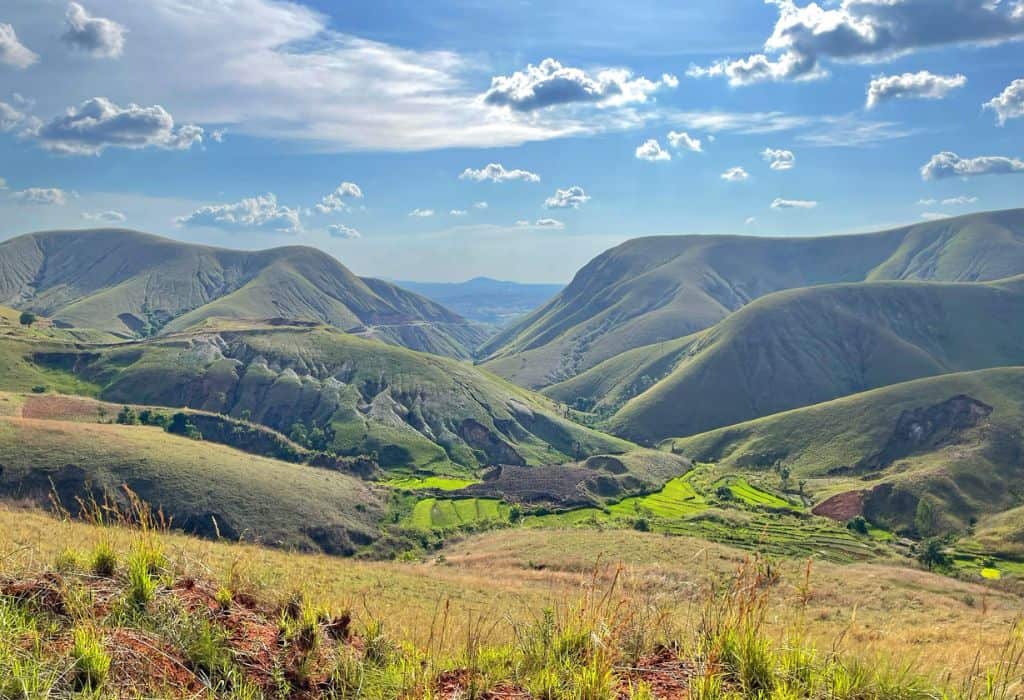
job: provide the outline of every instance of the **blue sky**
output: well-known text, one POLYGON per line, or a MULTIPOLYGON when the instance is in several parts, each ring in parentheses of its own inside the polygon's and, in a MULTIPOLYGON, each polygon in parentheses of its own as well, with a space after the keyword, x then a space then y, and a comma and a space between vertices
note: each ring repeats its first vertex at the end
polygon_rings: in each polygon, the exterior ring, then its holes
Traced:
POLYGON ((847 0, 814 4, 798 0, 713 0, 689 2, 453 2, 296 3, 279 0, 81 0, 5 0, 0 18, 0 238, 45 228, 115 225, 238 249, 306 243, 328 250, 359 274, 405 279, 454 281, 480 275, 527 281, 564 282, 586 261, 609 246, 641 235, 709 233, 802 236, 869 230, 973 211, 1023 206, 1024 176, 1024 3, 1019 0, 847 0))

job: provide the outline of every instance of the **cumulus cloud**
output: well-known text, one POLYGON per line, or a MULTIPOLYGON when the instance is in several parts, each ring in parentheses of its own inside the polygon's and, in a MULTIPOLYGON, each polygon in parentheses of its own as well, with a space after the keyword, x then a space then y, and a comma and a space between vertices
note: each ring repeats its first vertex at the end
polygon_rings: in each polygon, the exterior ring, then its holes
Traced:
POLYGON ((702 144, 701 140, 690 136, 687 132, 682 132, 670 131, 667 136, 668 141, 671 146, 678 150, 686 150, 694 152, 702 152, 702 144))
POLYGON ((480 210, 484 210, 489 208, 488 202, 484 201, 480 201, 473 204, 473 208, 480 210))
POLYGON ((480 182, 491 181, 497 183, 518 180, 529 182, 540 182, 540 177, 535 173, 520 169, 506 169, 502 164, 491 163, 480 169, 467 168, 460 174, 459 178, 480 182))
POLYGON ((731 182, 740 182, 748 180, 750 176, 745 169, 739 166, 729 168, 729 169, 720 175, 721 179, 731 182))
POLYGON ((922 219, 930 221, 938 220, 947 218, 950 216, 947 214, 936 212, 924 212, 920 215, 922 219))
POLYGON ((937 75, 924 70, 916 73, 907 72, 900 75, 880 76, 871 80, 867 89, 866 108, 871 109, 885 101, 908 98, 927 99, 942 99, 952 91, 966 85, 967 79, 963 74, 949 75, 937 75))
POLYGON ((768 162, 771 170, 782 171, 789 170, 795 167, 795 155, 791 150, 767 148, 761 154, 764 161, 768 162))
POLYGON ((28 67, 37 62, 39 57, 20 42, 12 25, 5 23, 0 23, 0 63, 23 69, 28 67))
POLYGON ((267 194, 243 199, 236 203, 209 205, 201 207, 189 215, 177 218, 176 222, 182 226, 218 228, 227 231, 269 231, 281 233, 299 233, 302 227, 298 209, 280 205, 272 192, 267 194))
POLYGON ((578 209, 585 203, 591 199, 580 186, 573 186, 566 189, 557 189, 553 195, 545 200, 544 207, 550 209, 578 209))
POLYGON ((103 96, 83 101, 79 106, 69 108, 64 115, 38 126, 32 133, 43 147, 56 152, 74 155, 98 155, 108 148, 141 149, 151 147, 184 151, 203 140, 203 128, 189 124, 177 126, 171 114, 161 106, 144 107, 134 104, 122 108, 103 96))
POLYGON ((328 234, 334 238, 350 240, 361 238, 361 234, 357 229, 341 224, 334 224, 327 227, 328 234))
MULTIPOLYGON (((983 108, 995 111, 999 126, 1004 126, 1008 120, 1024 117, 1024 78, 1014 80, 1005 88, 1001 94, 984 103, 983 108)), ((1023 3, 1020 8, 1024 8, 1023 3)))
POLYGON ((417 208, 409 212, 408 216, 418 218, 425 218, 434 216, 435 212, 431 209, 425 209, 417 208))
POLYGON ((926 180, 935 180, 956 177, 968 177, 972 176, 1010 174, 1024 172, 1024 161, 1016 158, 1000 156, 986 156, 971 158, 962 158, 955 153, 947 151, 934 155, 921 169, 922 178, 926 180))
POLYGON ((335 190, 323 197, 319 203, 315 205, 316 211, 323 214, 340 211, 347 211, 349 208, 349 201, 355 199, 363 199, 363 193, 361 189, 357 184, 349 182, 342 182, 335 190))
POLYGON ((816 79, 828 74, 822 63, 828 60, 844 62, 878 62, 926 48, 953 45, 991 45, 1024 38, 1024 14, 1018 4, 996 0, 958 0, 954 2, 936 2, 932 0, 847 0, 821 5, 813 1, 801 7, 795 0, 765 0, 778 8, 779 16, 773 31, 764 43, 764 51, 736 60, 724 60, 705 67, 693 66, 687 74, 696 77, 726 77, 733 86, 769 81, 816 79))
POLYGON ((756 217, 748 217, 745 221, 745 225, 749 226, 753 224, 757 221, 756 217))
POLYGON ((106 210, 108 211, 88 212, 82 212, 82 219, 93 222, 114 224, 119 223, 124 223, 127 219, 126 215, 122 212, 117 210, 106 210))
POLYGON ((818 201, 806 200, 799 200, 776 198, 770 205, 772 209, 810 209, 818 207, 818 201))
POLYGON ((958 197, 947 198, 942 200, 942 204, 946 206, 964 206, 978 202, 978 197, 972 196, 956 196, 958 197))
POLYGON ((590 73, 578 68, 564 66, 555 59, 547 58, 537 65, 528 65, 526 69, 507 76, 492 77, 490 89, 483 95, 483 101, 489 105, 509 108, 515 111, 526 112, 574 103, 585 103, 614 106, 646 102, 651 94, 664 87, 675 88, 679 80, 674 76, 666 74, 659 80, 653 81, 641 76, 636 78, 631 71, 617 68, 605 69, 590 73))
POLYGON ((67 29, 61 38, 66 43, 73 48, 84 51, 96 57, 115 58, 123 54, 126 28, 113 20, 89 15, 83 6, 76 2, 71 2, 66 13, 67 29))
POLYGON ((467 210, 455 209, 451 209, 448 215, 459 217, 465 216, 468 214, 467 210))
POLYGON ((649 139, 635 149, 635 158, 651 162, 671 160, 671 155, 668 151, 664 150, 656 139, 649 139))
POLYGON ((49 205, 62 206, 67 203, 68 193, 58 188, 29 188, 13 193, 13 198, 21 204, 30 205, 48 206, 49 205))

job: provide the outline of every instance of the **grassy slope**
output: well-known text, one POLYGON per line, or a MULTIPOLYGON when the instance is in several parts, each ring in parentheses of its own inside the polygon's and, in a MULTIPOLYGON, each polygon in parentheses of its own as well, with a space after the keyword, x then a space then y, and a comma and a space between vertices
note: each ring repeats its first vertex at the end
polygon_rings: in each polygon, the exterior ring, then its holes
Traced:
POLYGON ((913 532, 917 499, 926 494, 939 505, 941 528, 965 533, 972 518, 979 520, 978 530, 988 551, 1019 555, 1024 552, 1024 524, 1020 516, 1024 497, 1015 486, 1024 474, 1021 460, 1024 444, 1019 428, 1024 414, 1024 368, 1014 367, 945 375, 894 385, 668 442, 674 450, 697 460, 714 461, 724 470, 764 472, 778 459, 790 466, 794 480, 806 479, 816 502, 846 490, 869 490, 881 484, 893 484, 897 497, 867 498, 868 513, 889 527, 913 532), (898 459, 895 464, 861 479, 861 474, 840 471, 880 452, 893 434, 898 419, 905 411, 937 405, 957 395, 967 395, 995 409, 984 425, 968 431, 953 443, 928 448, 898 459))
POLYGON ((279 317, 328 323, 344 329, 382 324, 387 327, 375 334, 385 341, 466 358, 483 337, 481 330, 440 305, 379 280, 358 278, 336 260, 313 248, 289 247, 253 252, 235 251, 183 243, 131 231, 115 230, 90 230, 35 233, 0 243, 0 302, 37 311, 78 327, 97 328, 129 336, 164 326, 179 330, 213 317, 260 319, 279 317))
POLYGON ((634 440, 649 441, 692 434, 898 382, 950 372, 1024 364, 1024 289, 1019 278, 1010 281, 981 284, 897 282, 824 286, 775 293, 755 301, 708 330, 680 340, 635 350, 609 361, 568 382, 549 389, 548 394, 565 401, 581 396, 594 400, 600 410, 615 411, 608 425, 613 432, 634 440))
MULTIPOLYGON (((288 433, 294 423, 332 426, 336 434, 335 447, 345 454, 378 453, 383 466, 445 473, 465 472, 488 462, 547 464, 566 462, 578 446, 583 455, 627 451, 634 446, 558 417, 553 403, 465 363, 358 338, 330 328, 257 327, 206 324, 204 331, 86 351, 77 366, 78 375, 109 401, 193 408, 238 416, 247 413, 255 420, 288 433)), ((61 367, 72 364, 64 354, 75 349, 48 347, 61 367)), ((12 349, 14 357, 25 351, 12 349)))
MULTIPOLYGON (((699 540, 627 531, 543 531, 523 529, 470 537, 443 550, 444 562, 374 563, 268 550, 249 545, 202 541, 177 534, 157 537, 175 578, 195 577, 203 588, 222 585, 250 595, 271 609, 301 587, 310 594, 311 602, 335 614, 352 607, 355 633, 363 635, 369 622, 385 620, 385 632, 393 639, 427 650, 433 672, 466 662, 466 639, 477 639, 481 623, 487 626, 487 645, 515 644, 546 607, 554 608, 558 620, 588 623, 591 607, 575 608, 571 603, 582 590, 607 590, 614 575, 620 581, 612 606, 618 617, 609 628, 625 628, 636 612, 645 647, 665 639, 694 641, 691 636, 709 594, 734 577, 746 554, 699 540), (444 634, 438 634, 438 601, 444 601, 444 634), (617 575, 615 564, 621 562, 626 568, 617 575)), ((912 660, 917 671, 939 681, 964 679, 998 661, 1002 645, 1018 616, 1020 598, 1008 592, 892 565, 815 563, 804 583, 804 562, 780 561, 771 563, 780 580, 768 588, 766 641, 791 642, 799 631, 801 640, 822 649, 854 654, 872 669, 902 666, 912 660)), ((117 580, 123 581, 124 560, 139 538, 128 531, 57 521, 37 513, 0 507, 0 579, 47 580, 40 572, 69 548, 83 558, 100 542, 110 543, 122 558, 117 580)), ((115 625, 131 626, 136 615, 82 621, 102 631, 107 649, 116 649, 115 625)), ((167 633, 172 620, 147 619, 138 636, 167 633)), ((83 606, 76 606, 71 620, 58 619, 53 633, 80 617, 83 606)), ((861 691, 855 696, 872 699, 895 696, 861 691)), ((59 656, 51 659, 60 670, 68 668, 68 658, 59 656)), ((67 590, 80 590, 69 576, 67 590)), ((378 677, 371 672, 366 678, 368 687, 378 677)), ((982 696, 951 695, 958 700, 982 696)), ((112 679, 124 670, 113 666, 112 679)), ((177 654, 177 645, 165 647, 177 654)))
POLYGON ((525 386, 538 387, 562 381, 629 349, 675 339, 708 327, 754 299, 779 290, 829 283, 893 280, 983 281, 1007 277, 1024 272, 1024 210, 1010 210, 924 223, 874 234, 803 239, 774 239, 731 236, 688 236, 643 238, 629 241, 600 255, 581 269, 571 284, 551 302, 488 341, 482 349, 488 368, 525 386))
POLYGON ((382 494, 362 481, 336 472, 259 457, 218 445, 170 435, 157 428, 79 423, 6 417, 0 419, 0 490, 7 498, 28 498, 45 503, 53 485, 67 506, 76 512, 75 499, 91 489, 101 499, 104 492, 116 494, 125 483, 150 504, 161 506, 177 527, 211 536, 218 532, 229 539, 242 538, 290 548, 323 549, 338 553, 350 552, 378 535, 377 522, 383 517, 382 494))

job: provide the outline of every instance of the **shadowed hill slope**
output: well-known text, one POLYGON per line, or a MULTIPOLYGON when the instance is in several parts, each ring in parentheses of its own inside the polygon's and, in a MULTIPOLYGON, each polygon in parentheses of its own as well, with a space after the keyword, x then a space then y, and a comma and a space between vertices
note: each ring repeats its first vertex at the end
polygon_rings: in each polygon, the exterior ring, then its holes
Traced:
POLYGON ((180 242, 127 230, 99 229, 28 234, 0 243, 0 303, 45 314, 64 326, 93 328, 133 337, 183 329, 209 318, 250 319, 282 318, 324 323, 416 349, 466 358, 485 336, 480 328, 434 302, 379 280, 358 278, 335 259, 316 249, 296 246, 253 252, 229 250, 180 242))
POLYGON ((613 413, 608 425, 614 433, 644 442, 692 434, 898 382, 951 372, 1024 364, 1024 284, 1017 278, 1003 282, 968 284, 906 282, 887 282, 813 287, 775 293, 755 301, 708 330, 677 340, 634 350, 610 360, 569 381, 547 389, 548 394, 563 401, 581 401, 603 413, 613 413))
POLYGON ((835 514, 844 519, 863 513, 882 526, 919 536, 928 536, 949 530, 964 533, 974 520, 986 550, 1016 555, 1024 554, 1023 496, 1016 486, 1024 475, 1024 436, 1020 430, 1024 416, 1024 366, 945 375, 894 385, 668 442, 673 451, 700 461, 715 462, 727 469, 764 472, 780 461, 790 468, 793 480, 806 480, 822 514, 835 514), (935 503, 934 531, 919 533, 918 504, 923 497, 935 503))
POLYGON ((776 291, 822 284, 893 280, 924 280, 970 282, 1001 279, 1024 272, 1024 209, 970 215, 869 234, 806 238, 767 238, 732 236, 677 236, 634 239, 605 252, 582 268, 568 287, 546 305, 492 338, 480 350, 488 369, 522 385, 536 388, 563 381, 629 349, 679 338, 709 327, 757 298, 776 291))

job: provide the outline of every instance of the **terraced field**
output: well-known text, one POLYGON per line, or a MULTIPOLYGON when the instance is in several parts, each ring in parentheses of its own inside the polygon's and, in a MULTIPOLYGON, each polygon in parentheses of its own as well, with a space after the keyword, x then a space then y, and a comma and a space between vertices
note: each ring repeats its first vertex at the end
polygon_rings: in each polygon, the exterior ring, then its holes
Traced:
POLYGON ((774 494, 754 486, 741 477, 726 477, 716 482, 716 486, 726 486, 734 498, 750 506, 786 509, 798 509, 792 503, 774 494))
POLYGON ((456 491, 480 482, 476 479, 442 476, 430 476, 426 477, 408 477, 390 480, 385 483, 397 489, 412 491, 435 489, 445 491, 456 491))
POLYGON ((509 521, 511 510, 510 506, 496 499, 471 498, 467 499, 442 499, 428 498, 417 502, 408 520, 408 525, 414 529, 426 531, 439 530, 448 530, 488 522, 500 523, 509 521))
POLYGON ((663 489, 655 493, 644 496, 626 498, 608 508, 609 512, 618 515, 639 515, 649 514, 659 518, 684 518, 703 511, 707 508, 706 500, 699 494, 685 477, 679 477, 667 483, 663 489))

